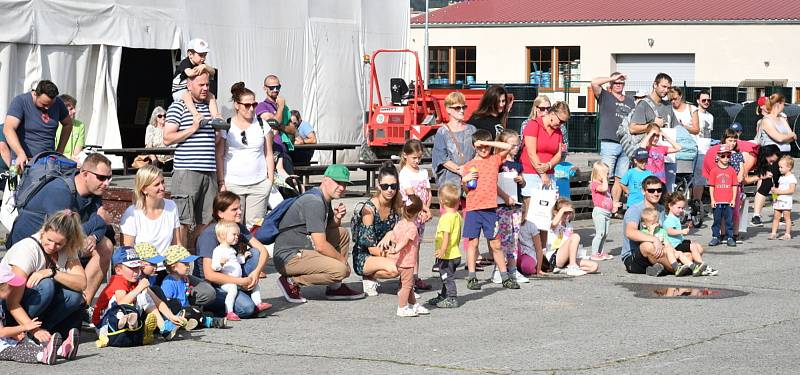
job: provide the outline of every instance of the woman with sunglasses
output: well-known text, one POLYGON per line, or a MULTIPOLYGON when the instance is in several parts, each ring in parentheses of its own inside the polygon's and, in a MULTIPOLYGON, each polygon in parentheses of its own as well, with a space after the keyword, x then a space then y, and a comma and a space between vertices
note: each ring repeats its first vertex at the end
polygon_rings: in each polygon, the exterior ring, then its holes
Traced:
POLYGON ((482 98, 477 109, 473 113, 467 122, 473 125, 478 129, 484 129, 490 132, 494 136, 500 133, 506 126, 511 103, 507 99, 507 92, 502 86, 494 85, 487 89, 482 98))
POLYGON ((444 101, 449 121, 439 128, 434 138, 434 145, 432 155, 432 165, 437 181, 438 186, 442 186, 448 182, 460 187, 463 172, 460 167, 475 157, 475 151, 472 141, 472 135, 476 132, 476 127, 465 122, 466 100, 463 94, 459 92, 450 92, 444 101))
MULTIPOLYGON (((163 131, 165 123, 166 111, 160 106, 156 106, 152 112, 150 118, 149 123, 146 129, 145 138, 145 148, 159 148, 168 147, 164 142, 163 131)), ((138 156, 134 162, 134 168, 138 168, 148 163, 160 168, 169 161, 173 159, 173 155, 155 155, 151 154, 138 156)))
POLYGON ((355 272, 363 278, 363 290, 367 296, 376 296, 378 283, 374 279, 392 279, 399 277, 399 272, 396 266, 396 260, 381 255, 390 246, 391 236, 386 236, 393 229, 399 218, 398 211, 401 203, 399 188, 398 171, 391 162, 385 162, 378 171, 379 189, 372 198, 356 206, 351 224, 354 244, 353 249, 353 267, 355 272))
POLYGON ((280 194, 273 186, 275 171, 272 146, 273 134, 269 128, 263 128, 255 115, 256 100, 254 92, 245 87, 243 82, 237 82, 231 88, 235 114, 231 119, 231 128, 221 133, 225 145, 217 149, 218 183, 220 191, 231 191, 240 197, 244 222, 249 229, 266 213, 268 201, 272 208, 283 200, 280 194))
MULTIPOLYGON (((540 95, 535 98, 528 120, 523 121, 520 130, 520 134, 523 134, 526 127, 530 120, 538 118, 547 114, 550 112, 552 107, 550 99, 545 95, 540 95)), ((568 146, 567 127, 565 123, 561 125, 561 131, 563 135, 562 144, 563 142, 562 161, 566 160, 568 146)))

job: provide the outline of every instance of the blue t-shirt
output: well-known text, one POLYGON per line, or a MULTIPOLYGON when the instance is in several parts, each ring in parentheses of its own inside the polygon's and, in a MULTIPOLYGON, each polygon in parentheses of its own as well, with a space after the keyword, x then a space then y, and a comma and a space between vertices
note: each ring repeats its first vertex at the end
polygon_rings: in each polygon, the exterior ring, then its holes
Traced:
POLYGON ((628 207, 638 204, 644 200, 643 188, 642 184, 643 180, 654 174, 648 170, 641 170, 637 168, 634 168, 627 171, 623 176, 621 180, 622 184, 628 187, 629 194, 627 202, 628 207))
POLYGON ((14 98, 9 105, 7 115, 19 119, 20 123, 17 128, 16 132, 22 147, 28 157, 31 157, 39 153, 46 151, 53 151, 56 149, 55 140, 59 122, 63 121, 68 115, 68 111, 61 98, 55 98, 46 112, 36 107, 32 94, 28 92, 19 95, 14 98))
POLYGON ((297 133, 300 137, 305 138, 303 139, 308 138, 309 135, 314 132, 314 130, 310 123, 306 122, 308 121, 303 120, 300 124, 297 129, 297 133))
POLYGON ((571 198, 570 185, 570 178, 575 175, 576 172, 573 168, 573 164, 568 162, 561 162, 554 167, 554 176, 557 188, 558 188, 560 196, 566 198, 571 198))
MULTIPOLYGON (((626 228, 629 223, 635 223, 637 231, 640 225, 642 212, 647 206, 646 202, 642 202, 633 206, 629 206, 625 213, 623 221, 623 237, 621 254, 620 259, 624 261, 626 259, 631 256, 634 250, 638 251, 639 247, 639 242, 630 240, 625 233, 626 228)), ((660 224, 664 222, 664 211, 662 206, 658 206, 656 207, 659 212, 659 222, 660 224)))
POLYGON ((187 296, 187 281, 177 278, 170 274, 163 279, 161 286, 161 288, 168 300, 178 300, 182 307, 189 307, 189 302, 187 296))
MULTIPOLYGON (((681 226, 680 219, 676 216, 669 214, 663 222, 663 226, 665 230, 673 229, 682 230, 681 226)), ((668 233, 667 237, 674 248, 684 241, 684 237, 681 233, 675 236, 670 236, 668 233)))

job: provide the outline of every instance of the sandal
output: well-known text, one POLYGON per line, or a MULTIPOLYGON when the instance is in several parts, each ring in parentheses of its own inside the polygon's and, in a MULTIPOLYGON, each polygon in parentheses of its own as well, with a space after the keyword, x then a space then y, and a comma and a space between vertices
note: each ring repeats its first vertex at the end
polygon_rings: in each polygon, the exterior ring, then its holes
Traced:
POLYGON ((776 240, 776 234, 771 234, 768 236, 768 240, 776 240))
POLYGON ((791 235, 789 234, 785 234, 778 239, 782 240, 791 240, 791 235))

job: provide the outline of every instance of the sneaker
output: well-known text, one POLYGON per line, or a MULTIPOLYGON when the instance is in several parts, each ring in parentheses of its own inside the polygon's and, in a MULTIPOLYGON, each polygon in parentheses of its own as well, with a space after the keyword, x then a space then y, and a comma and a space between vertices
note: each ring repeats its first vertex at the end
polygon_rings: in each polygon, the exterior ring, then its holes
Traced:
POLYGON ((471 290, 481 290, 481 286, 478 281, 477 278, 467 278, 466 283, 467 281, 467 288, 471 290))
POLYGON ((518 283, 529 283, 530 281, 529 279, 517 270, 516 270, 513 277, 517 282, 518 283))
POLYGON ((269 313, 266 311, 272 307, 272 305, 268 303, 263 302, 256 305, 256 317, 259 318, 263 318, 269 313))
POLYGON ((751 225, 754 226, 759 227, 763 226, 760 216, 753 216, 751 220, 751 225))
POLYGON ((556 267, 553 267, 552 272, 554 274, 559 274, 565 272, 565 269, 556 267))
POLYGON ((582 276, 587 274, 588 273, 580 268, 581 267, 575 266, 568 266, 566 269, 566 274, 569 276, 577 277, 578 276, 582 276))
POLYGON ((170 341, 174 338, 177 333, 177 331, 180 327, 169 320, 165 320, 164 325, 164 326, 161 331, 161 335, 166 341, 170 341))
POLYGON ((68 360, 72 360, 76 358, 77 353, 80 342, 80 333, 77 328, 73 328, 68 331, 66 339, 65 338, 57 351, 58 357, 68 360))
POLYGON ((143 340, 143 345, 149 345, 153 344, 155 340, 154 337, 154 332, 157 328, 157 316, 158 312, 154 311, 147 314, 144 325, 143 340))
POLYGON ((203 317, 202 321, 204 328, 215 328, 222 329, 227 328, 227 319, 224 317, 215 317, 210 315, 203 317))
POLYGON ((601 253, 593 253, 590 257, 591 260, 596 261, 604 261, 605 259, 601 253))
POLYGON ((178 314, 178 316, 186 320, 186 323, 181 327, 187 330, 192 330, 196 329, 199 324, 198 320, 193 317, 188 313, 186 309, 181 309, 178 314))
POLYGON ((91 319, 94 311, 94 307, 90 306, 85 310, 85 314, 83 316, 82 323, 82 327, 87 328, 92 328, 92 329, 96 328, 94 324, 92 323, 91 319))
POLYGON ((447 298, 441 295, 437 295, 436 297, 430 299, 425 303, 432 306, 434 306, 438 305, 438 303, 446 299, 447 298))
POLYGON ((614 259, 614 256, 608 253, 604 252, 603 252, 600 254, 603 258, 603 260, 610 260, 614 259))
POLYGON ((45 344, 43 349, 41 363, 49 365, 54 365, 56 362, 58 349, 61 343, 61 339, 60 334, 56 333, 51 335, 51 340, 45 344))
POLYGON ((428 290, 432 289, 432 286, 424 280, 420 279, 416 279, 414 286, 415 286, 415 289, 424 290, 428 290))
POLYGON ((698 276, 702 276, 706 269, 707 269, 707 265, 704 263, 702 263, 698 265, 695 265, 695 267, 692 273, 692 275, 696 277, 698 276))
POLYGON ((726 242, 726 245, 729 247, 735 247, 737 246, 737 242, 731 237, 729 237, 726 242))
POLYGON ((287 302, 294 303, 304 303, 308 301, 302 296, 300 292, 300 288, 295 284, 289 281, 285 276, 280 276, 277 280, 279 288, 287 302))
POLYGON ((413 306, 412 307, 413 309, 416 314, 421 315, 426 315, 430 314, 429 310, 423 306, 418 303, 417 303, 413 306))
POLYGON ((720 239, 716 237, 713 237, 711 241, 709 242, 708 246, 710 246, 712 247, 720 245, 721 243, 720 239))
POLYGON ((657 263, 647 267, 645 273, 649 276, 656 277, 660 275, 664 270, 664 266, 659 263, 657 263))
POLYGON ((233 311, 229 311, 231 312, 227 312, 225 318, 229 321, 241 321, 241 318, 233 311))
POLYGON ((404 306, 406 307, 398 307, 397 310, 396 315, 399 317, 418 317, 418 313, 409 305, 404 306))
POLYGON ((674 273, 676 277, 680 277, 687 276, 693 273, 691 266, 683 264, 682 263, 674 272, 674 273))
POLYGON ((437 263, 433 265, 431 271, 433 273, 439 273, 440 269, 438 265, 438 263, 437 263))
POLYGON ((355 300, 365 298, 365 294, 361 292, 354 291, 344 284, 342 284, 339 288, 334 290, 330 289, 331 288, 326 289, 326 298, 330 300, 355 300))
POLYGON ((502 284, 502 280, 500 272, 497 268, 495 268, 492 274, 492 278, 491 279, 492 283, 497 284, 502 284))
POLYGON ((436 305, 439 308, 455 308, 459 307, 459 303, 456 297, 448 297, 438 302, 436 305))
POLYGON ((375 281, 367 279, 363 279, 362 282, 362 289, 367 296, 373 297, 378 295, 377 286, 378 288, 378 283, 375 281))
POLYGON ((509 277, 509 278, 503 281, 502 284, 503 288, 510 289, 520 289, 520 287, 516 280, 513 280, 515 279, 509 277))
POLYGON ((719 272, 718 270, 712 268, 711 266, 707 266, 705 270, 702 272, 702 276, 717 276, 719 272))
POLYGON ((736 235, 738 236, 734 236, 734 241, 735 239, 736 244, 743 244, 744 242, 744 236, 740 235, 736 235))

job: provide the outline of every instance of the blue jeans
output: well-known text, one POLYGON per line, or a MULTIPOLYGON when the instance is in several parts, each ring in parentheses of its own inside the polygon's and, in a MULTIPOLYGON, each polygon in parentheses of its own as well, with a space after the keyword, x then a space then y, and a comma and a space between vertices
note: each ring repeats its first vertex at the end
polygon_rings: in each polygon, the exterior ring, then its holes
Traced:
MULTIPOLYGON (((253 316, 256 311, 256 306, 250 297, 248 292, 240 289, 234 303, 234 312, 241 318, 248 318, 253 316)), ((219 285, 214 285, 216 292, 216 298, 212 303, 206 306, 208 310, 213 312, 218 315, 224 315, 225 311, 225 300, 227 293, 219 285)), ((243 275, 248 275, 256 269, 260 255, 260 251, 254 248, 250 248, 251 255, 242 266, 243 275)))
MULTIPOLYGON (((47 278, 40 281, 37 286, 25 289, 21 302, 22 308, 26 311, 30 318, 38 317, 42 324, 42 328, 52 333, 59 332, 63 337, 72 328, 80 327, 84 311, 83 307, 84 301, 82 293, 73 291, 56 282, 51 278, 47 278)), ((12 314, 7 314, 6 319, 13 319, 12 314)), ((5 326, 17 325, 13 323, 5 326)))
POLYGON ((624 152, 622 146, 618 143, 613 142, 601 141, 600 148, 600 153, 601 161, 608 165, 609 169, 609 181, 613 181, 613 177, 622 177, 629 168, 630 164, 630 160, 624 152))
POLYGON ((674 191, 677 172, 677 163, 665 163, 666 181, 666 192, 671 193, 674 191))
POLYGON ((724 219, 725 223, 726 231, 726 235, 729 239, 733 237, 733 209, 730 204, 722 204, 718 203, 713 209, 713 217, 714 219, 712 227, 712 236, 716 238, 720 238, 720 221, 724 219))

